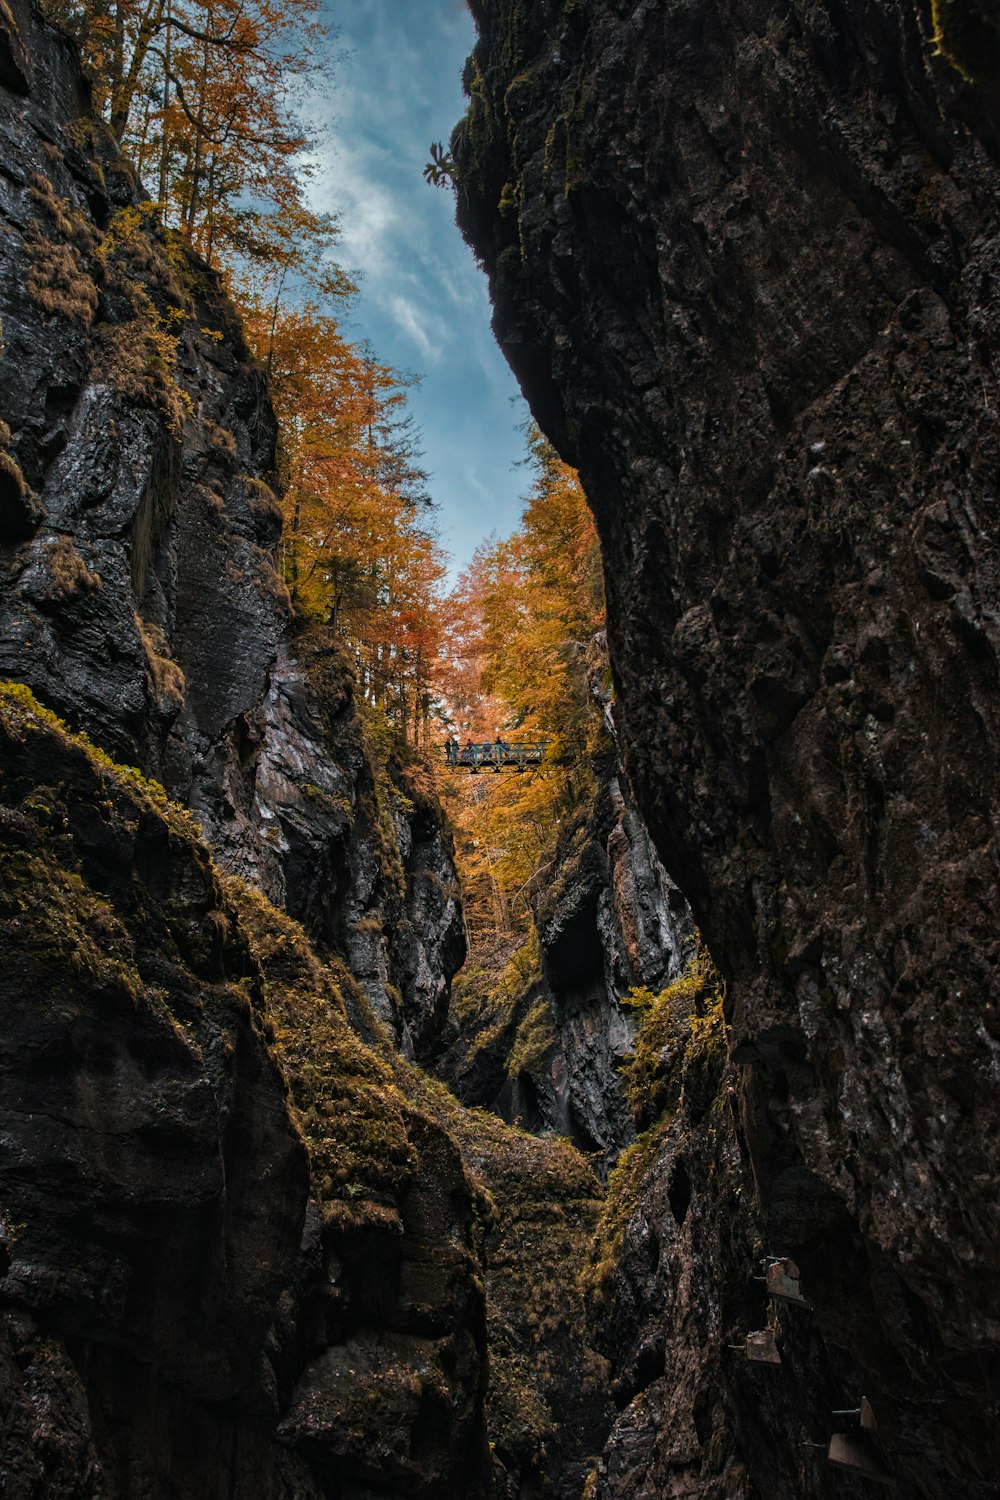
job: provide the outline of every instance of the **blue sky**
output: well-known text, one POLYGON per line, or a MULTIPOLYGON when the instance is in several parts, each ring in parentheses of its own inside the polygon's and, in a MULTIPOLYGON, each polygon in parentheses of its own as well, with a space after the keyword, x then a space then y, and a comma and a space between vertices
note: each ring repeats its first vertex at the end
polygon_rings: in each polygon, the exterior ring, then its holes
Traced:
POLYGON ((526 473, 514 466, 525 452, 520 428, 528 412, 492 334, 486 281, 455 226, 452 190, 430 188, 421 177, 432 141, 445 141, 465 109, 460 73, 475 37, 465 0, 333 0, 331 12, 341 56, 318 106, 329 139, 319 155, 320 166, 310 195, 314 206, 337 213, 342 223, 341 262, 362 276, 361 292, 346 321, 350 337, 369 340, 378 359, 423 377, 409 399, 421 435, 430 490, 437 502, 441 539, 459 570, 485 536, 509 534, 519 523, 526 473))

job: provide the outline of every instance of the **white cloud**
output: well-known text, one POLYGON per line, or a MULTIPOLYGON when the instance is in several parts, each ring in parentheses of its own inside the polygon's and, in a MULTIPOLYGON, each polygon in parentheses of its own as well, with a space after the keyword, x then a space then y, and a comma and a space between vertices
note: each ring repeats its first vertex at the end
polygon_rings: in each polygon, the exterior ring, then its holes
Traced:
POLYGON ((426 307, 418 305, 416 301, 396 294, 389 300, 389 311, 397 326, 415 342, 424 360, 429 364, 436 364, 448 344, 448 330, 441 320, 426 307))
POLYGON ((377 357, 401 369, 413 368, 427 378, 410 392, 409 406, 423 435, 424 465, 431 473, 431 491, 440 502, 442 528, 456 554, 456 568, 464 565, 486 529, 511 530, 519 521, 524 476, 510 466, 524 448, 516 430, 525 408, 510 401, 515 387, 492 338, 486 282, 455 228, 452 193, 427 187, 421 175, 432 141, 445 140, 465 107, 459 81, 462 62, 473 44, 472 25, 462 0, 436 0, 433 26, 416 0, 356 0, 340 8, 341 46, 347 50, 324 94, 314 94, 309 112, 328 139, 315 153, 312 205, 338 215, 342 228, 340 262, 362 274, 361 292, 347 325, 350 338, 371 340, 377 357))

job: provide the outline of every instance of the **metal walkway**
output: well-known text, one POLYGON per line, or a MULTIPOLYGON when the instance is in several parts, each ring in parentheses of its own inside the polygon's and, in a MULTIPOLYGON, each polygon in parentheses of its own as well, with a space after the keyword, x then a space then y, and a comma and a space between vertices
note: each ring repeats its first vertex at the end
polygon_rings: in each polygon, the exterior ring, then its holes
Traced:
POLYGON ((510 742, 499 739, 494 742, 468 742, 463 748, 453 739, 443 747, 449 769, 466 770, 473 774, 483 771, 499 772, 505 769, 521 771, 540 765, 549 742, 545 740, 533 742, 510 742))

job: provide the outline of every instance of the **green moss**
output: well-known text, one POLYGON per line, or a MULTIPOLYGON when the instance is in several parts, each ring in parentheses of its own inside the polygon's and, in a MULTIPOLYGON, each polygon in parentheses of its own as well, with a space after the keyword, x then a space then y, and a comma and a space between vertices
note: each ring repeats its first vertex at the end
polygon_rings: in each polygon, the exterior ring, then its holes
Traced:
POLYGON ((697 1057, 713 1063, 725 1053, 725 1026, 722 1014, 724 987, 705 950, 699 949, 683 976, 657 994, 644 987, 633 989, 623 1000, 639 1016, 639 1028, 632 1054, 622 1068, 623 1091, 639 1127, 650 1124, 664 1109, 677 1107, 682 1091, 685 1071, 697 1057))
POLYGON ((231 941, 230 922, 209 856, 199 842, 193 819, 138 773, 118 765, 81 735, 74 734, 21 684, 0 684, 0 791, 0 917, 6 946, 26 996, 43 984, 57 1005, 60 997, 85 996, 88 1011, 98 1004, 111 1025, 124 1009, 151 1012, 176 1033, 189 1051, 197 1045, 187 1032, 193 1014, 201 1012, 202 996, 210 986, 222 1001, 221 1017, 243 1017, 252 1007, 252 994, 222 978, 219 950, 231 941), (145 982, 145 955, 153 948, 164 971, 175 975, 168 989, 145 982), (144 876, 130 861, 138 841, 157 857, 153 873, 144 876), (81 844, 75 831, 78 821, 84 828, 104 830, 94 849, 81 844), (98 890, 91 870, 102 869, 98 890))
POLYGON ((65 127, 65 137, 88 159, 88 164, 103 187, 106 182, 106 175, 100 158, 103 154, 113 159, 118 155, 119 147, 108 125, 97 116, 81 116, 65 127))
POLYGON ((672 1122, 669 1118, 662 1118, 625 1150, 609 1176, 607 1192, 590 1249, 590 1259, 581 1274, 580 1283, 583 1294, 594 1301, 598 1313, 613 1296, 614 1279, 626 1232, 647 1185, 672 1122))
MULTIPOLYGON (((13 487, 18 497, 23 499, 28 493, 28 487, 21 470, 15 459, 0 446, 0 474, 8 480, 13 487)), ((4 440, 0 432, 0 443, 4 440)), ((9 428, 6 435, 9 442, 9 428)))
POLYGON ((508 5, 507 16, 507 24, 501 52, 500 71, 503 77, 512 78, 520 71, 526 54, 530 33, 529 25, 530 19, 528 0, 514 0, 508 5))
POLYGON ((520 210, 520 189, 518 183, 506 182, 501 193, 498 208, 502 217, 516 217, 520 210))
POLYGON ((550 1004, 547 999, 542 998, 533 1005, 518 1026, 507 1065, 508 1077, 515 1078, 519 1073, 538 1074, 544 1070, 556 1043, 555 1027, 550 1004))
POLYGON ((82 734, 71 731, 65 723, 41 704, 25 684, 0 681, 0 729, 17 743, 27 744, 33 735, 53 735, 66 749, 84 754, 108 786, 117 787, 163 817, 171 830, 184 838, 201 840, 201 828, 187 809, 172 801, 160 783, 145 776, 136 768, 119 764, 82 734))
POLYGON ((505 1124, 491 1113, 462 1107, 443 1086, 397 1059, 394 1067, 405 1091, 458 1142, 467 1165, 493 1207, 493 1223, 488 1245, 487 1310, 490 1380, 487 1398, 487 1428, 496 1459, 509 1474, 536 1485, 541 1475, 553 1480, 561 1471, 560 1445, 579 1454, 591 1452, 606 1422, 607 1366, 590 1348, 585 1301, 576 1274, 597 1222, 602 1190, 588 1162, 568 1141, 541 1139, 505 1124))
MULTIPOLYGON (((53 985, 65 984, 67 978, 94 993, 122 1000, 133 1008, 143 987, 129 934, 109 902, 92 892, 77 869, 63 867, 73 857, 67 845, 41 845, 37 851, 6 847, 0 850, 0 923, 17 950, 17 961, 36 976, 51 975, 53 985)), ((25 806, 39 825, 49 824, 54 815, 48 805, 36 798, 25 806)))
POLYGON ((417 1153, 411 1139, 412 1108, 397 1086, 390 1068, 355 1036, 346 1019, 345 992, 355 984, 338 960, 319 961, 298 924, 237 879, 227 878, 224 885, 236 908, 264 980, 264 1010, 273 1031, 275 1052, 287 1080, 295 1118, 310 1154, 315 1194, 324 1206, 326 1220, 347 1229, 386 1223, 417 1166, 417 1153))
POLYGON ((637 1140, 623 1153, 609 1177, 607 1194, 581 1283, 586 1294, 593 1299, 597 1322, 604 1320, 613 1307, 616 1272, 628 1228, 647 1190, 661 1153, 671 1134, 679 1138, 704 1110, 704 1094, 719 1096, 729 1057, 723 1006, 726 989, 704 949, 699 949, 684 975, 659 994, 642 987, 630 992, 630 1000, 641 1020, 634 1054, 623 1069, 624 1087, 638 1124, 647 1126, 637 1140))
POLYGON ((519 279, 522 271, 522 254, 519 244, 512 244, 504 248, 497 258, 497 276, 503 282, 511 282, 519 279))
POLYGON ((536 928, 532 927, 528 936, 511 948, 510 942, 499 944, 495 950, 481 952, 479 962, 467 965, 453 982, 451 1012, 458 1024, 466 1056, 465 1067, 474 1067, 476 1058, 492 1049, 506 1035, 513 1037, 527 1015, 526 1000, 540 970, 540 947, 536 928))
POLYGON ((299 790, 322 811, 328 814, 349 821, 351 813, 351 805, 345 796, 337 796, 312 783, 304 782, 299 784, 299 790))

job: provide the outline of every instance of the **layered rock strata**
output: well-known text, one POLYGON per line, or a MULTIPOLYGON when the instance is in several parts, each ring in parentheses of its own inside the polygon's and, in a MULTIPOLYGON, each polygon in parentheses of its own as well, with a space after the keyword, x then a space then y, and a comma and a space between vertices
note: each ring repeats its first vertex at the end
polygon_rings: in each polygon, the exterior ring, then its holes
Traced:
MULTIPOLYGON (((606 560, 610 645, 631 775, 642 814, 728 980, 733 1052, 747 1070, 743 1114, 767 1251, 796 1258, 847 1408, 866 1393, 877 1416, 882 1459, 909 1495, 992 1494, 997 1458, 993 1405, 998 1374, 997 1225, 996 762, 999 633, 995 607, 998 437, 996 28, 985 4, 878 3, 686 4, 473 0, 480 41, 467 72, 471 109, 455 137, 459 219, 490 273, 497 334, 547 435, 581 473, 598 520, 606 560)), ((733 1436, 750 1479, 770 1495, 812 1492, 766 1485, 760 1436, 741 1428, 733 1436)), ((766 1441, 785 1446, 790 1474, 804 1434, 778 1422, 766 1441)), ((673 1439, 652 1417, 644 1441, 663 1457, 673 1439)), ((676 1493, 740 1493, 725 1483, 676 1493)), ((722 1258, 722 1282, 745 1269, 722 1258)))

